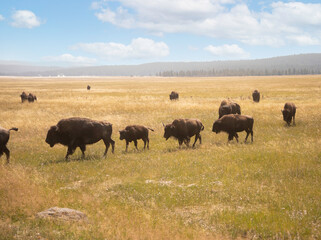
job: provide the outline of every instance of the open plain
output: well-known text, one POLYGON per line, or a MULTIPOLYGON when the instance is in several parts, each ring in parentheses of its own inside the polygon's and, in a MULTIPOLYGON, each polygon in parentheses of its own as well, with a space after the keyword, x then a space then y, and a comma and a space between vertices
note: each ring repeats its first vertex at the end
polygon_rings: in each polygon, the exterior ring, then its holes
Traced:
POLYGON ((5 155, 0 160, 0 239, 239 239, 321 239, 321 75, 301 76, 235 77, 203 78, 114 77, 98 78, 28 78, 0 77, 0 126, 6 128, 17 127, 20 131, 11 133, 8 147, 11 152, 10 164, 5 164, 5 155), (45 142, 47 130, 61 119, 76 116, 108 121, 113 124, 112 139, 116 141, 115 154, 108 150, 107 158, 103 159, 104 145, 102 141, 93 145, 88 145, 85 159, 81 159, 81 152, 78 148, 69 161, 65 161, 66 147, 59 145, 51 148, 45 142), (218 109, 221 101, 228 97, 240 104, 242 113, 254 117, 254 143, 244 144, 245 132, 239 134, 240 144, 234 140, 228 144, 226 133, 216 134, 212 132, 212 124, 218 117, 218 109), (163 123, 169 123, 177 118, 199 118, 205 126, 202 136, 203 143, 193 148, 183 147, 179 150, 177 140, 163 138, 163 123), (125 142, 119 140, 119 131, 131 124, 138 124, 153 128, 156 132, 150 132, 150 150, 142 150, 143 142, 138 140, 139 151, 134 150, 134 144, 130 143, 128 153, 125 152, 125 142), (88 221, 74 222, 37 218, 36 213, 55 206, 75 209, 87 214, 88 221), (293 102, 297 105, 296 126, 287 127, 280 112, 286 102, 293 102), (31 92, 38 96, 35 103, 22 103, 19 96, 22 91, 31 92), (250 97, 254 89, 261 91, 261 101, 255 104, 250 97), (178 101, 169 101, 169 93, 174 90, 181 95, 178 101), (85 89, 89 83, 91 90, 85 89))

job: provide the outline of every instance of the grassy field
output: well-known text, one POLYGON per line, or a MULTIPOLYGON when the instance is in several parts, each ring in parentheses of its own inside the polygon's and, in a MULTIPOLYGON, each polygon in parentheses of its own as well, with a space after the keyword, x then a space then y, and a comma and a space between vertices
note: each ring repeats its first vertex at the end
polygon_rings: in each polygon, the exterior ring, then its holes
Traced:
MULTIPOLYGON (((259 239, 321 239, 321 76, 290 76, 278 77, 189 78, 35 78, 0 78, 0 125, 5 128, 18 127, 19 132, 11 132, 8 147, 11 151, 11 162, 6 166, 4 155, 0 160, 0 239, 236 239, 240 238, 259 239), (109 151, 106 159, 102 158, 104 147, 103 142, 87 146, 86 158, 81 161, 81 152, 78 148, 67 163, 64 159, 67 149, 59 144, 52 149, 44 142, 49 126, 56 124, 60 119, 73 116, 87 117, 98 120, 107 120, 113 124, 113 138, 116 142, 115 155, 109 151), (254 144, 233 143, 227 144, 227 133, 216 134, 211 131, 213 122, 218 118, 218 108, 221 100, 228 97, 239 103, 243 114, 254 116, 254 144), (196 149, 184 147, 179 149, 177 140, 163 138, 163 123, 171 123, 176 118, 199 118, 205 126, 202 136, 203 145, 196 144, 196 149), (138 142, 139 151, 135 151, 132 142, 129 147, 129 152, 125 153, 125 142, 119 140, 119 131, 131 124, 141 124, 156 130, 150 133, 150 150, 142 151, 143 141, 138 142), (90 219, 86 222, 72 222, 38 219, 36 213, 55 206, 72 208, 84 212, 90 219), (288 100, 297 105, 296 126, 286 127, 280 111, 288 100), (21 104, 19 96, 23 90, 37 95, 38 102, 21 104), (263 97, 260 103, 255 103, 249 98, 253 89, 259 89, 263 97), (180 101, 170 102, 168 95, 173 89, 180 93, 180 101), (86 91, 87 84, 91 84, 92 90, 86 91)), ((239 134, 241 140, 245 139, 245 132, 239 134)))

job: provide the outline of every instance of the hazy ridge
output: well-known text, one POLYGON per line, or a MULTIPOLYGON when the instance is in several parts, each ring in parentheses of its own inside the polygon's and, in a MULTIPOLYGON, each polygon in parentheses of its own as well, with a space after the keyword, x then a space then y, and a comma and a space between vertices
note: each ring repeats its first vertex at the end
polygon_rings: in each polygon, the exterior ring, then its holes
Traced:
POLYGON ((321 74, 321 53, 315 53, 313 54, 303 54, 252 60, 224 61, 198 62, 158 62, 135 65, 113 65, 82 67, 52 67, 14 64, 0 64, 0 76, 240 76, 263 75, 288 75, 321 74))

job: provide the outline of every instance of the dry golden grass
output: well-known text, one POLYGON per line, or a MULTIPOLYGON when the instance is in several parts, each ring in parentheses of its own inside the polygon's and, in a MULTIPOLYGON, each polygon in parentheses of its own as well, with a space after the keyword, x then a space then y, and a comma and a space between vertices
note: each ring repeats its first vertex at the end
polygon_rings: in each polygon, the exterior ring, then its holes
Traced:
MULTIPOLYGON (((19 132, 12 132, 8 146, 11 151, 11 165, 5 165, 5 158, 1 157, 0 176, 0 239, 233 239, 238 238, 287 239, 321 239, 321 194, 320 190, 321 174, 321 115, 320 110, 321 76, 177 78, 144 77, 140 78, 0 78, 0 125, 5 128, 18 127, 19 132), (116 142, 115 154, 108 153, 107 159, 102 159, 105 145, 101 142, 87 147, 85 160, 80 160, 81 152, 77 150, 68 163, 64 159, 67 147, 61 146, 50 147, 44 142, 47 130, 61 119, 72 116, 87 117, 98 120, 107 120, 113 124, 113 138, 116 142), (233 143, 227 144, 227 135, 223 133, 217 135, 211 132, 213 121, 218 118, 218 108, 221 100, 228 97, 240 103, 243 113, 254 117, 254 144, 233 143), (162 122, 168 123, 177 118, 199 118, 206 128, 202 133, 203 143, 194 149, 184 147, 178 150, 178 142, 172 139, 164 141, 162 122), (150 133, 150 150, 137 152, 131 143, 128 154, 124 152, 125 142, 120 141, 118 131, 130 124, 143 124, 156 130, 150 133), (35 213, 54 206, 73 208, 85 212, 89 218, 89 223, 72 223, 37 219, 35 213), (295 127, 286 127, 280 111, 286 101, 293 101, 298 107, 295 127), (21 104, 19 96, 23 90, 37 95, 38 101, 32 104, 27 103, 21 104), (264 96, 260 103, 253 103, 249 96, 254 89, 259 89, 264 96), (168 96, 173 89, 180 93, 180 101, 170 102, 168 96), (87 83, 93 87, 90 91, 86 90, 87 83)), ((240 133, 240 139, 245 138, 245 133, 240 133)), ((140 140, 137 147, 142 148, 143 144, 140 140)))

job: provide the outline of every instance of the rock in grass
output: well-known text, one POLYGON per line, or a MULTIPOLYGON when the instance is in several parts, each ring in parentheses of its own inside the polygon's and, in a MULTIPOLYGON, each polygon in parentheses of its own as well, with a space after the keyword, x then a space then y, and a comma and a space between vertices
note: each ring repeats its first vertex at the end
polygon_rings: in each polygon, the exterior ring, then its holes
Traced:
POLYGON ((65 208, 53 207, 44 211, 37 213, 37 217, 42 218, 51 218, 64 220, 69 221, 86 221, 88 220, 86 214, 83 213, 79 211, 73 209, 65 208))

